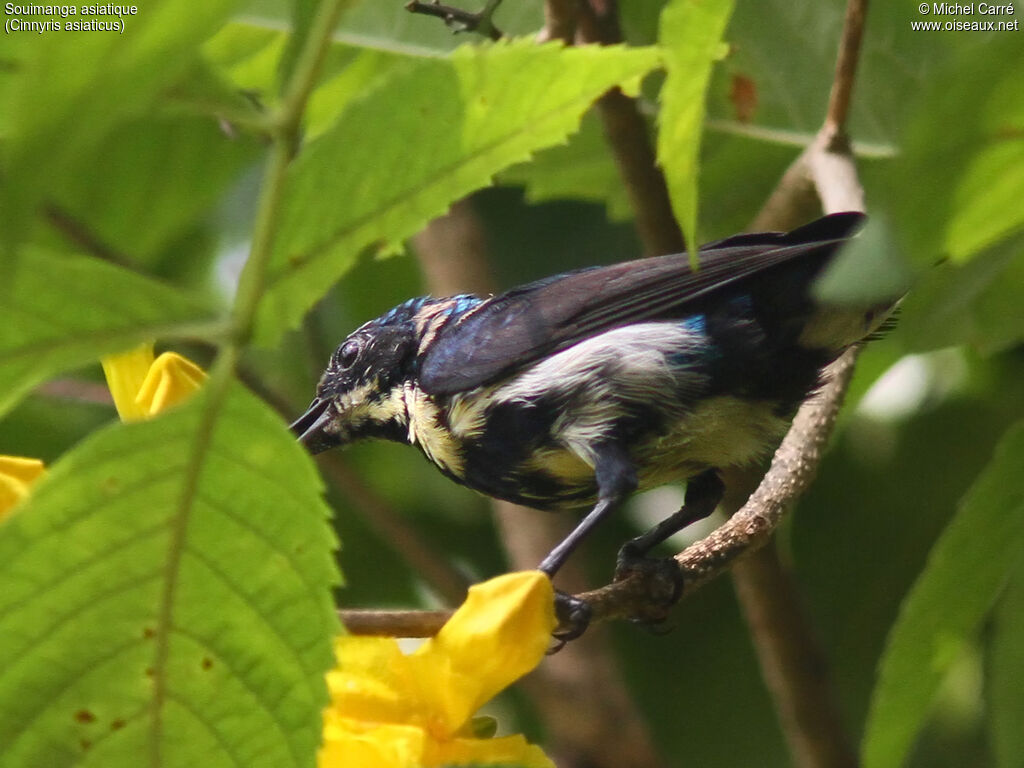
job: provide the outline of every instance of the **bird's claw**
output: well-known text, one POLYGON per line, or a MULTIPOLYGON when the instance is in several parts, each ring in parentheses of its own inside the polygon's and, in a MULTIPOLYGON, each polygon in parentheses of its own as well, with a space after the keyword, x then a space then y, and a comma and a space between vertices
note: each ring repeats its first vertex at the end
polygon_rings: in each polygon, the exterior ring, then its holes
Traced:
POLYGON ((650 558, 643 555, 630 541, 619 550, 614 577, 614 581, 637 580, 643 585, 640 589, 646 598, 647 603, 641 611, 632 618, 633 621, 651 627, 661 624, 668 618, 669 610, 681 598, 683 591, 684 577, 675 558, 650 558))
POLYGON ((589 625, 592 614, 591 606, 586 602, 560 590, 555 590, 555 612, 558 622, 558 626, 552 634, 556 644, 547 652, 552 654, 564 647, 566 643, 579 637, 584 633, 589 625))

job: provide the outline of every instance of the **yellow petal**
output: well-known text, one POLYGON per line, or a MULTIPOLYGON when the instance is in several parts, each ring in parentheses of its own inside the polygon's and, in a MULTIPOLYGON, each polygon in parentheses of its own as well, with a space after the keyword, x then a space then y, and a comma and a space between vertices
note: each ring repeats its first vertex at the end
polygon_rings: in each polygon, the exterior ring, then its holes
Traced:
POLYGON ((329 712, 325 715, 324 738, 318 756, 318 768, 404 768, 424 768, 423 758, 426 735, 422 729, 410 726, 393 725, 367 726, 329 712))
POLYGON ((119 416, 122 421, 135 421, 148 417, 146 409, 138 403, 136 399, 140 389, 147 376, 154 361, 153 344, 146 343, 126 352, 101 358, 101 364, 119 416))
POLYGON ((493 765, 514 765, 518 768, 557 768, 538 746, 531 744, 521 735, 517 735, 491 739, 457 739, 446 742, 430 742, 423 762, 424 768, 438 768, 452 766, 477 766, 481 768, 493 765))
POLYGON ((28 495, 30 488, 45 473, 45 467, 41 460, 30 458, 0 455, 0 521, 2 521, 17 504, 28 495))
POLYGON ((529 672, 543 659, 550 642, 550 635, 556 625, 553 588, 547 575, 538 570, 504 575, 472 587, 465 602, 435 637, 429 640, 411 656, 421 692, 433 698, 431 732, 454 735, 483 704, 513 682, 529 672))
POLYGON ((45 473, 45 466, 42 460, 34 458, 0 455, 0 475, 17 480, 27 485, 31 485, 45 473))
POLYGON ((191 361, 173 352, 164 352, 153 362, 139 388, 135 403, 147 417, 152 417, 181 402, 191 396, 200 388, 206 377, 205 372, 191 361))
POLYGON ((331 700, 330 711, 342 716, 370 723, 391 723, 423 726, 427 721, 426 709, 420 697, 412 671, 409 657, 403 654, 397 642, 393 638, 341 636, 334 641, 338 667, 328 673, 327 680, 331 700))

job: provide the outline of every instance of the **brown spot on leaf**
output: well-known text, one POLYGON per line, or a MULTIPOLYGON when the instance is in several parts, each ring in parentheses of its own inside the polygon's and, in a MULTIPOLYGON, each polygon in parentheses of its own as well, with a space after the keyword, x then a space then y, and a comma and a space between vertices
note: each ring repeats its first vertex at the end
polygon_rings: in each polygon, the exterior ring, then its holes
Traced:
POLYGON ((204 657, 201 662, 202 669, 207 670, 211 669, 213 665, 213 661, 208 657, 204 657))
POLYGON ((152 639, 155 635, 155 630, 151 627, 143 627, 142 635, 144 639, 152 639))
POLYGON ((119 718, 114 720, 113 720, 110 727, 112 731, 120 730, 122 728, 126 725, 125 721, 119 718))
POLYGON ((751 78, 741 74, 733 74, 731 80, 729 98, 733 105, 735 117, 739 122, 744 123, 750 122, 756 113, 758 102, 758 96, 756 84, 751 78))
POLYGON ((91 712, 85 709, 77 711, 74 715, 75 722, 86 724, 94 722, 96 720, 96 716, 91 712))

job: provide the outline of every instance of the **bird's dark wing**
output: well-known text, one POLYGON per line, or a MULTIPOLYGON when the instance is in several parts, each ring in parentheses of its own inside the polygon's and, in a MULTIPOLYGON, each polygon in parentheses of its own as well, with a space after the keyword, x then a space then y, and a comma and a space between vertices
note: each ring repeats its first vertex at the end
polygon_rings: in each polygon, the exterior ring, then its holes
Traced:
POLYGON ((453 394, 489 383, 589 337, 625 324, 683 316, 698 299, 774 266, 814 254, 825 257, 859 225, 864 217, 856 212, 830 215, 789 233, 763 233, 738 235, 701 247, 699 272, 692 272, 686 255, 661 256, 584 270, 534 282, 488 300, 442 330, 420 365, 419 382, 425 392, 438 395, 453 394))

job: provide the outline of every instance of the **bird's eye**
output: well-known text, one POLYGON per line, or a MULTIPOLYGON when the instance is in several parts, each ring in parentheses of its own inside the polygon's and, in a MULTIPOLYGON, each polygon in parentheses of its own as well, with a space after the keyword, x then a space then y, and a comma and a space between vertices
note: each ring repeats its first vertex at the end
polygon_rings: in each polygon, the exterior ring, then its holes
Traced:
POLYGON ((340 370, 344 370, 350 368, 357 360, 361 347, 359 343, 355 341, 348 341, 342 346, 337 355, 337 364, 340 370))

